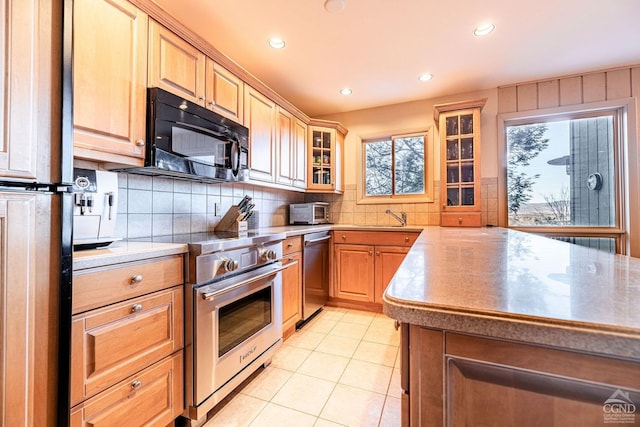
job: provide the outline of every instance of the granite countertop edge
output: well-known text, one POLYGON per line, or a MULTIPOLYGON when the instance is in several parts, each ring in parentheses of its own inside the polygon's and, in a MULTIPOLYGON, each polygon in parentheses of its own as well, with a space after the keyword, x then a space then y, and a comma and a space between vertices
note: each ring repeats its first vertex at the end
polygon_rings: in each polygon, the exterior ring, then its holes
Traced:
POLYGON ((510 314, 483 312, 475 312, 458 309, 438 307, 423 303, 417 304, 396 300, 385 293, 383 300, 383 310, 386 315, 401 322, 428 328, 440 329, 452 332, 517 341, 522 343, 555 347, 561 349, 592 353, 640 361, 640 336, 637 331, 615 326, 566 321, 552 318, 539 318, 510 314))

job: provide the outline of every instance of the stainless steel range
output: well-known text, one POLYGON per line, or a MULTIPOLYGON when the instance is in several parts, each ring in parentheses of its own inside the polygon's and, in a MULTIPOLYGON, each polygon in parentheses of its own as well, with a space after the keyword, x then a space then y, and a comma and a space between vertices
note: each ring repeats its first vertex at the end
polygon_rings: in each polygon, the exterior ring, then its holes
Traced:
POLYGON ((281 264, 283 234, 259 235, 250 234, 240 238, 231 235, 202 233, 189 236, 189 257, 188 276, 185 295, 185 325, 186 360, 185 387, 187 408, 185 414, 192 426, 201 425, 206 419, 206 414, 238 385, 262 365, 269 365, 273 353, 282 342, 282 293, 281 272, 285 267, 281 264))

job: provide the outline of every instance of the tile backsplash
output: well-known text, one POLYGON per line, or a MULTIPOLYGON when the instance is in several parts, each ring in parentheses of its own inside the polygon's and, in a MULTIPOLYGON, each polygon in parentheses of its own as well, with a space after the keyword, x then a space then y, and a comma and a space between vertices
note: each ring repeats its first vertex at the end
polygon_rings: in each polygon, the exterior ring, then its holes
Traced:
POLYGON ((116 237, 133 238, 197 232, 212 231, 224 214, 233 204, 237 204, 246 195, 252 197, 259 220, 259 227, 280 226, 285 225, 288 220, 288 204, 304 202, 304 193, 274 189, 243 183, 231 183, 213 184, 188 181, 163 177, 154 177, 122 173, 118 173, 118 215, 116 225, 116 237))

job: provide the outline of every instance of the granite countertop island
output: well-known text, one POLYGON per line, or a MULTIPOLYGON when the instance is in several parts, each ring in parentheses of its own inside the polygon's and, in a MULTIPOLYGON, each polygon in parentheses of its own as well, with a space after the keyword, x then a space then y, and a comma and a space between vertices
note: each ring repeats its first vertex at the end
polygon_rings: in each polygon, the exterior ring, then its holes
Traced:
POLYGON ((522 232, 500 228, 483 228, 473 229, 426 227, 399 268, 384 294, 384 313, 404 323, 433 328, 624 358, 640 361, 640 259, 611 254, 522 232))

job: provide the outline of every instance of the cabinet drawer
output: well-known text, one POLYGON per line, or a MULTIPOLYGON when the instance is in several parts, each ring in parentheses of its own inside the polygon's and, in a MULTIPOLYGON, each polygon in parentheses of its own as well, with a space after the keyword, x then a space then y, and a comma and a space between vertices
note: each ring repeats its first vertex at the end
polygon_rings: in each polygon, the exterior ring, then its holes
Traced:
POLYGON ((358 244, 377 245, 381 244, 389 246, 411 246, 415 241, 419 233, 413 232, 376 231, 334 231, 334 238, 333 240, 335 244, 358 244))
POLYGON ((441 213, 441 226, 464 227, 481 227, 481 212, 466 212, 464 213, 441 213))
POLYGON ((183 346, 183 290, 181 285, 170 289, 74 316, 72 320, 71 393, 71 403, 76 404, 116 383, 126 377, 171 354, 183 346))
POLYGON ((302 236, 294 236, 286 239, 283 243, 283 254, 288 254, 302 251, 302 236))
POLYGON ((133 262, 120 265, 114 268, 113 266, 74 272, 73 281, 73 287, 72 310, 74 314, 159 290, 182 284, 184 279, 183 272, 183 259, 181 255, 162 258, 156 258, 150 261, 133 262))
POLYGON ((70 425, 74 427, 89 426, 121 426, 168 425, 183 412, 183 357, 181 351, 128 378, 100 394, 71 409, 71 420, 70 425))

